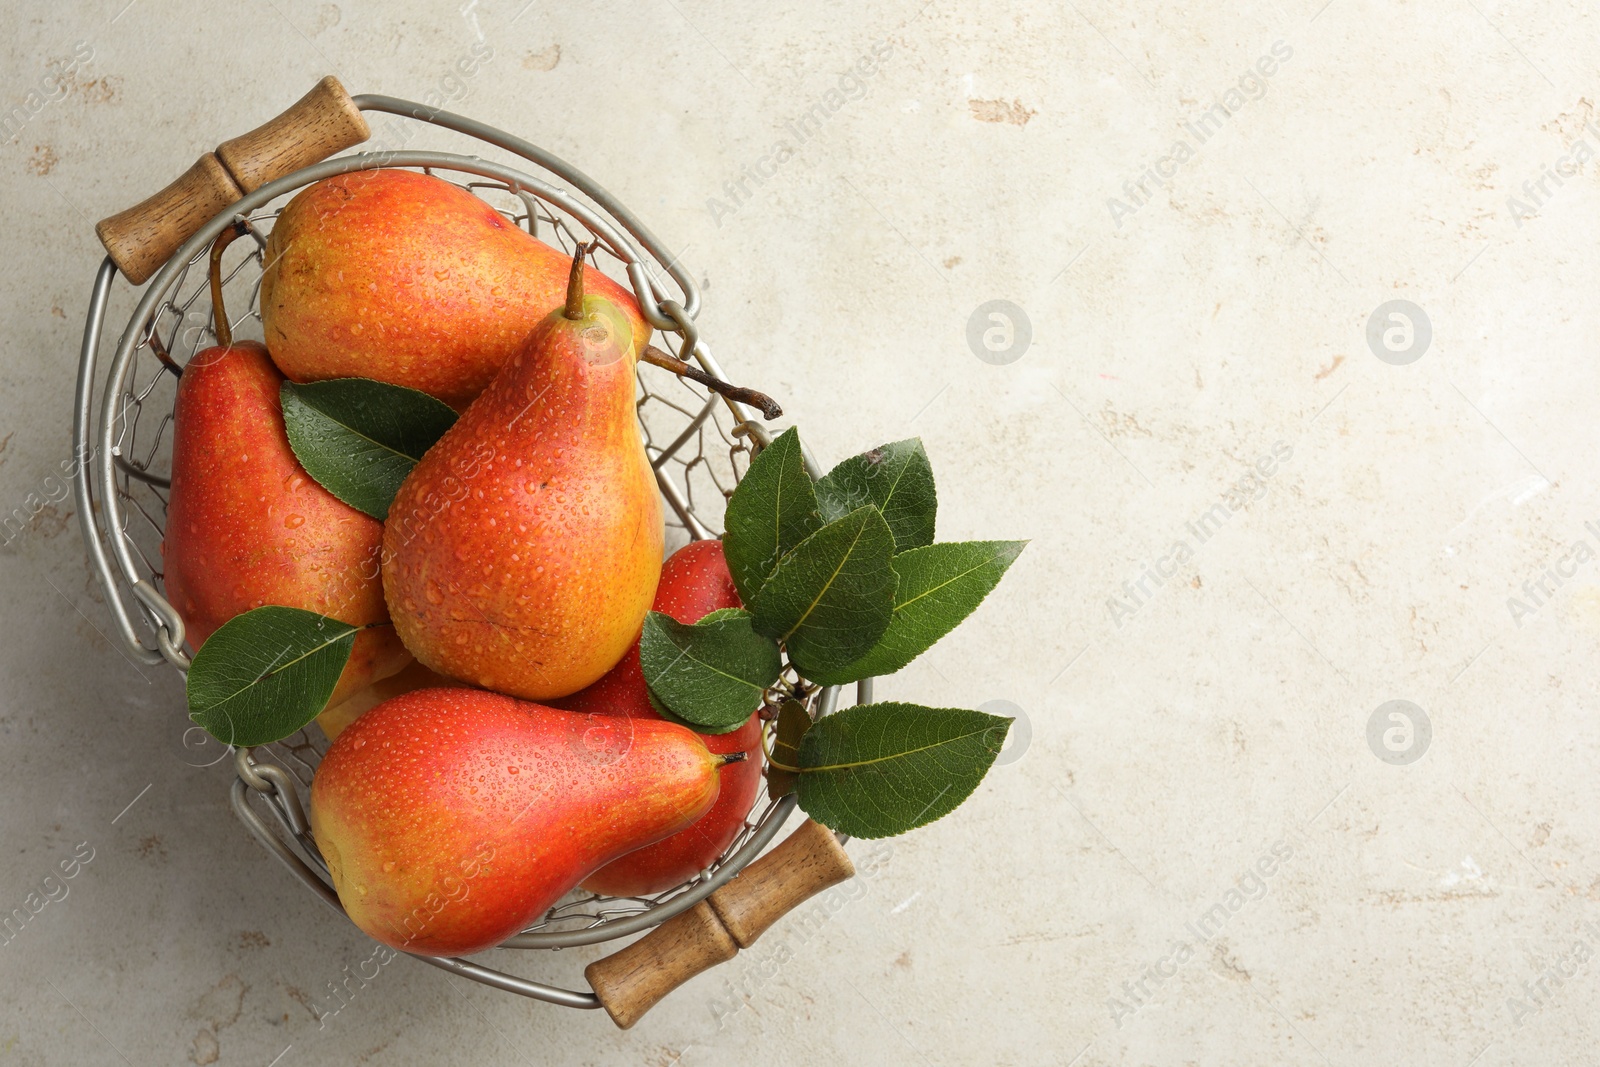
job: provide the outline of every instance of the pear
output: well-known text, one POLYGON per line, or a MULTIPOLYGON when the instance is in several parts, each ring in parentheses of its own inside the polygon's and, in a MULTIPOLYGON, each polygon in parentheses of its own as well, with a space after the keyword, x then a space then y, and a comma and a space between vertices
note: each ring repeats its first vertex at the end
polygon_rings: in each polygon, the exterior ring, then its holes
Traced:
POLYGON ((635 369, 643 337, 613 298, 585 292, 582 252, 573 260, 566 304, 546 317, 478 399, 420 461, 396 493, 385 527, 382 570, 385 596, 398 632, 408 649, 429 669, 468 684, 533 700, 566 696, 596 681, 622 657, 639 633, 657 587, 664 549, 663 508, 635 413, 635 369))
MULTIPOLYGON (((244 341, 199 352, 184 369, 175 400, 170 494, 161 549, 166 596, 184 619, 187 641, 197 650, 220 625, 237 615, 265 604, 312 610, 358 627, 387 620, 379 573, 380 522, 343 503, 309 477, 292 452, 284 426, 279 391, 283 379, 260 343, 244 341)), ((339 703, 368 684, 399 671, 411 660, 392 627, 376 626, 359 632, 330 704, 339 703)))
POLYGON ((338 703, 331 703, 315 717, 317 724, 330 743, 364 713, 396 696, 421 689, 454 686, 454 682, 429 670, 412 659, 403 669, 392 675, 375 681, 338 703))
POLYGON ((369 936, 401 951, 438 956, 471 954, 492 947, 535 921, 586 875, 611 859, 672 833, 704 814, 718 796, 720 766, 741 757, 712 755, 693 732, 675 724, 575 714, 476 690, 438 687, 397 696, 360 716, 330 747, 314 778, 311 795, 311 828, 347 914, 369 936))
MULTIPOLYGON (((749 720, 739 728, 723 734, 701 734, 701 739, 713 754, 741 752, 748 758, 723 770, 720 794, 713 807, 691 825, 669 837, 618 858, 585 879, 583 887, 593 892, 620 897, 651 895, 680 884, 718 859, 739 833, 752 808, 762 780, 760 722, 753 706, 749 720)), ((742 606, 719 540, 702 540, 685 545, 666 560, 652 609, 691 625, 713 610, 742 606)), ((552 704, 568 710, 649 721, 662 719, 651 703, 642 671, 637 640, 621 661, 596 683, 552 704)))
MULTIPOLYGON (((380 169, 330 177, 297 193, 277 219, 266 246, 260 305, 266 342, 279 367, 296 382, 363 376, 428 392, 460 409, 482 391, 542 317, 562 303, 569 257, 514 225, 482 199, 448 181, 406 170, 380 169)), ((642 348, 650 332, 630 294, 608 278, 597 277, 591 285, 622 309, 642 348)))

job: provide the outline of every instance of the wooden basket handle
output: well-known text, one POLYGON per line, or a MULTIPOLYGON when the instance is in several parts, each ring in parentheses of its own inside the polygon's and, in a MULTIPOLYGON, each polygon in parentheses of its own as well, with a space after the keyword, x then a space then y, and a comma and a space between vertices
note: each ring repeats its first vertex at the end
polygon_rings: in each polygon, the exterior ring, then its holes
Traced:
POLYGON ((854 866, 832 832, 809 819, 787 839, 696 906, 661 924, 638 941, 589 965, 583 973, 616 1026, 626 1030, 671 991, 699 973, 734 957, 740 948, 748 948, 782 916, 817 893, 854 876, 854 866))
POLYGON ((96 232, 111 258, 132 284, 141 285, 201 226, 237 200, 266 183, 366 140, 371 134, 364 117, 336 78, 327 76, 290 108, 253 131, 222 143, 214 153, 208 153, 171 184, 132 207, 98 222, 96 232))

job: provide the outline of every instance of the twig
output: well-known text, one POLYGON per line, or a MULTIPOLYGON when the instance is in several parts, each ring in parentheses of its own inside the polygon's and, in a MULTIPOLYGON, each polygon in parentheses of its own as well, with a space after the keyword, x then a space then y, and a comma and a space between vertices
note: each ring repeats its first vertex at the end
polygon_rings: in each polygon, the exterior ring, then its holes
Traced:
POLYGON ((211 247, 209 261, 209 274, 210 290, 213 307, 214 330, 219 346, 225 349, 232 347, 231 328, 225 309, 222 292, 221 261, 224 250, 234 239, 249 232, 243 221, 236 221, 218 235, 211 247))
POLYGON ((759 408, 765 420, 769 421, 782 416, 782 408, 770 396, 755 390, 731 385, 708 374, 696 367, 652 345, 647 345, 640 356, 643 361, 670 371, 697 383, 731 400, 759 408))
POLYGON ((148 339, 151 349, 163 366, 177 377, 181 377, 183 370, 170 356, 159 336, 159 329, 153 327, 148 339))

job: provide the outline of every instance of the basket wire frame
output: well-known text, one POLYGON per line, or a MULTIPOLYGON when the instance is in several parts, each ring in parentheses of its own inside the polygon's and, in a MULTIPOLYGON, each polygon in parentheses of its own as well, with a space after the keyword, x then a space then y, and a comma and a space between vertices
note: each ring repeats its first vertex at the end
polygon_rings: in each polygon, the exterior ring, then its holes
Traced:
MULTIPOLYGON (((217 342, 208 287, 210 241, 229 225, 242 222, 250 239, 235 240, 223 256, 223 286, 233 338, 262 340, 259 297, 267 235, 288 197, 309 183, 336 174, 381 167, 407 167, 455 182, 540 239, 570 253, 593 242, 593 263, 606 273, 627 279, 663 347, 723 378, 693 322, 700 298, 691 276, 630 213, 590 179, 531 144, 460 116, 387 97, 357 96, 356 105, 430 122, 495 145, 541 168, 538 178, 473 156, 431 152, 364 153, 327 160, 265 185, 207 224, 155 276, 119 338, 99 397, 94 382, 115 268, 107 258, 96 278, 85 331, 74 415, 75 448, 86 469, 75 488, 91 564, 101 577, 127 653, 141 662, 187 669, 182 620, 163 596, 160 545, 167 507, 173 402, 182 367, 201 349, 217 342)), ((668 546, 720 535, 725 503, 756 449, 770 439, 748 409, 683 378, 640 362, 636 406, 648 456, 668 507, 668 546)), ((719 860, 677 887, 646 897, 612 898, 575 890, 502 948, 556 948, 595 943, 640 932, 692 906, 739 872, 765 848, 795 808, 793 795, 772 801, 763 795, 719 860)), ((256 837, 330 906, 343 913, 305 815, 304 797, 327 745, 320 731, 308 728, 277 743, 235 751, 234 810, 256 837)), ((508 991, 571 1007, 598 1008, 594 994, 550 987, 468 961, 417 956, 424 962, 508 991)), ((804 690, 813 714, 828 714, 838 704, 838 688, 804 690)), ((870 700, 870 683, 861 684, 856 697, 870 700)))

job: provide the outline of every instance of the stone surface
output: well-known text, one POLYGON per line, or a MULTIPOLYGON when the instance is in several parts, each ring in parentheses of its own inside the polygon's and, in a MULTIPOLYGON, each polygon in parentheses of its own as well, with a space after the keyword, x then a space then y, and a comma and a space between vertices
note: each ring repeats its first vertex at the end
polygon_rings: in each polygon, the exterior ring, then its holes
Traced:
MULTIPOLYGON (((1590 1056, 1600 943, 1599 776, 1600 494, 1581 466, 1600 444, 1595 418, 1596 22, 1579 5, 1317 1, 1255 6, 905 3, 767 8, 708 0, 592 6, 279 1, 250 8, 177 0, 15 7, 0 55, 8 140, 0 150, 0 513, 36 515, 0 549, 8 640, 0 648, 0 911, 23 906, 63 860, 76 872, 0 952, 0 1059, 7 1063, 810 1063, 1067 1064, 1568 1063, 1590 1056), (1026 713, 1031 740, 952 817, 893 842, 850 845, 863 876, 620 1034, 602 1015, 537 1005, 397 959, 319 1028, 313 1010, 373 946, 299 888, 230 815, 227 768, 185 747, 180 678, 123 657, 53 470, 66 456, 76 351, 98 251, 92 223, 163 184, 220 140, 252 127, 332 71, 354 91, 437 99, 569 157, 634 207, 705 283, 704 328, 724 363, 780 399, 824 459, 920 433, 940 474, 941 537, 1033 537, 1011 575, 975 619, 879 692, 948 706, 1010 701, 1026 713), (879 43, 872 75, 841 78, 879 43), (460 74, 481 34, 493 55, 460 74)), ((599 949, 507 957, 529 977, 572 986, 599 949)))

